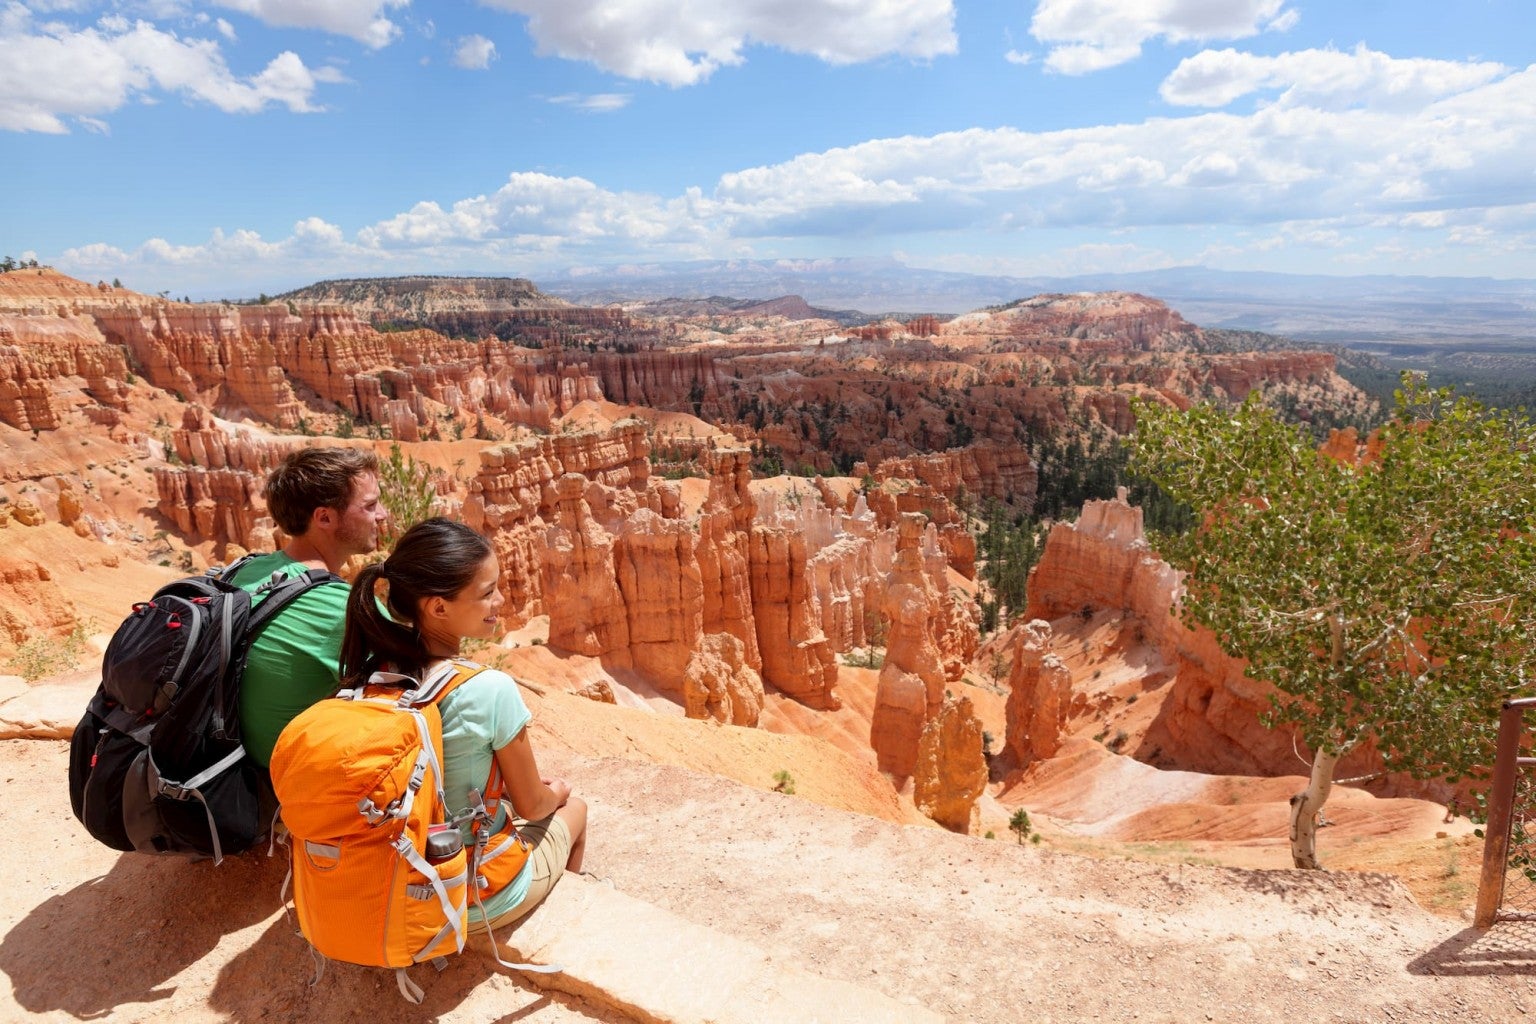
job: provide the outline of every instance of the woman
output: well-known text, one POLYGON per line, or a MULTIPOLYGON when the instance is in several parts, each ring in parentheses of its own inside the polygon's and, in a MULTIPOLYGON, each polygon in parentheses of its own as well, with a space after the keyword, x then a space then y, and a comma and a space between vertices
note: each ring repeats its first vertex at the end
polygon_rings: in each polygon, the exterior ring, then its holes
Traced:
MULTIPOLYGON (((360 571, 350 595, 341 655, 342 686, 357 686, 381 669, 424 679, 446 659, 456 658, 464 638, 496 638, 503 599, 498 587, 499 563, 488 540, 462 523, 434 517, 409 528, 387 559, 360 571)), ((504 672, 484 668, 441 698, 444 790, 450 815, 472 806, 471 791, 484 791, 493 765, 498 767, 523 837, 534 846, 525 866, 505 887, 470 905, 470 931, 492 930, 521 918, 552 890, 563 870, 581 871, 588 808, 564 780, 540 775, 526 729, 532 717, 513 679, 504 672)), ((497 809, 493 833, 505 822, 506 799, 497 809)))

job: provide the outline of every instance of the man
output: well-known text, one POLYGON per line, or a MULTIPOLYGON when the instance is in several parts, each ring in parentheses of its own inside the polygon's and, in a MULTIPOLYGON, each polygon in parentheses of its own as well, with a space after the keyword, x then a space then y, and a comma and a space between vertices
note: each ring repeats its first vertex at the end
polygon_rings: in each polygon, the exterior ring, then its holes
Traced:
MULTIPOLYGON (((277 574, 289 577, 315 567, 337 572, 350 557, 374 551, 387 512, 380 501, 376 456, 369 451, 338 447, 311 447, 292 452, 269 474, 264 493, 269 513, 289 540, 281 550, 250 560, 237 574, 234 583, 251 591, 277 574)), ((252 644, 241 687, 240 714, 243 743, 249 757, 265 770, 278 735, 294 716, 337 689, 339 659, 349 587, 339 582, 313 587, 295 599, 268 624, 252 644)))

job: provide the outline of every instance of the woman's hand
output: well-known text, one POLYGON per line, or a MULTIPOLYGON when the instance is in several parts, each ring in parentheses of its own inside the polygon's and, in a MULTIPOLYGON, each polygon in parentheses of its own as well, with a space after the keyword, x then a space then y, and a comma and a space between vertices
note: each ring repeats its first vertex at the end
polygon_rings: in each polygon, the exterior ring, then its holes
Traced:
POLYGON ((572 788, 568 782, 561 778, 544 778, 540 780, 555 794, 558 801, 557 808, 565 806, 571 796, 572 788))

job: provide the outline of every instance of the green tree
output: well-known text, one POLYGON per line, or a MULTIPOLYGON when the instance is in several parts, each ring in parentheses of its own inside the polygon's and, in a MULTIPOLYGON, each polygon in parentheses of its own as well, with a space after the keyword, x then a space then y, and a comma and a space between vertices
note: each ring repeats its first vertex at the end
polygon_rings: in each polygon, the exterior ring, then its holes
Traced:
POLYGON ((1020 844, 1031 834, 1031 823, 1027 811, 1022 807, 1015 810, 1009 821, 1008 828, 1015 833, 1020 844))
POLYGON ((381 461, 378 476, 381 501, 389 513, 389 521, 381 528, 380 547, 385 550, 392 549, 399 537, 414 524, 430 516, 437 496, 433 470, 430 466, 404 454, 398 442, 391 445, 389 457, 381 461))
POLYGON ((1316 868, 1316 819, 1329 794, 1338 760, 1364 742, 1373 741, 1387 770, 1454 780, 1481 775, 1492 763, 1499 703, 1523 682, 1524 664, 1536 642, 1536 608, 1528 598, 1536 587, 1536 429, 1517 413, 1495 412, 1404 374, 1394 416, 1380 432, 1380 454, 1357 463, 1324 457, 1302 428, 1286 425, 1254 395, 1236 409, 1201 404, 1184 413, 1144 403, 1138 406, 1133 465, 1195 510, 1201 525, 1180 537, 1155 537, 1161 554, 1188 573, 1180 613, 1186 622, 1211 629, 1227 653, 1246 660, 1248 674, 1275 686, 1266 725, 1293 728, 1313 752, 1309 786, 1291 800, 1291 846, 1295 866, 1316 868))

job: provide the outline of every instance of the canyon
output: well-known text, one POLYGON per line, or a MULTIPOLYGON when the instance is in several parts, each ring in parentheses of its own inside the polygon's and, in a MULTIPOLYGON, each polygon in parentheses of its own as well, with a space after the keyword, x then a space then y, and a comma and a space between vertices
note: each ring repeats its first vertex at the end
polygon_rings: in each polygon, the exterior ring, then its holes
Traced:
MULTIPOLYGON (((57 712, 93 685, 89 665, 32 666, 41 652, 96 651, 125 607, 167 579, 284 542, 260 498, 264 474, 296 445, 364 446, 414 472, 439 513, 460 518, 490 538, 501 563, 505 638, 476 655, 535 685, 551 716, 536 735, 599 791, 604 757, 644 766, 677 787, 746 786, 742 801, 783 800, 789 775, 797 804, 976 843, 1012 844, 1008 821, 1025 808, 1056 857, 1177 843, 1246 868, 1282 866, 1285 800, 1301 784, 1294 738, 1259 724, 1268 693, 1207 635, 1177 618, 1178 574, 1149 547, 1140 508, 1106 494, 1044 524, 1026 601, 987 631, 983 508, 1025 518, 1058 483, 1050 448, 1081 438, 1097 453, 1134 428, 1135 401, 1241 400, 1256 388, 1321 422, 1366 415, 1370 401, 1335 373, 1333 355, 1312 351, 1217 352, 1200 329, 1158 300, 1127 293, 1048 295, 962 315, 849 325, 794 302, 649 316, 638 308, 569 306, 524 282, 442 279, 328 283, 255 305, 179 303, 38 268, 0 275, 0 671, 28 666, 0 686, 0 726, 9 736, 58 734, 57 712)), ((1444 823, 1450 790, 1388 777, 1329 806, 1342 861, 1365 858, 1386 837, 1474 857, 1469 822, 1444 823)), ((618 865, 636 851, 615 840, 609 872, 664 904, 690 910, 618 865)), ((1372 768, 1368 749, 1346 771, 1372 768)))

